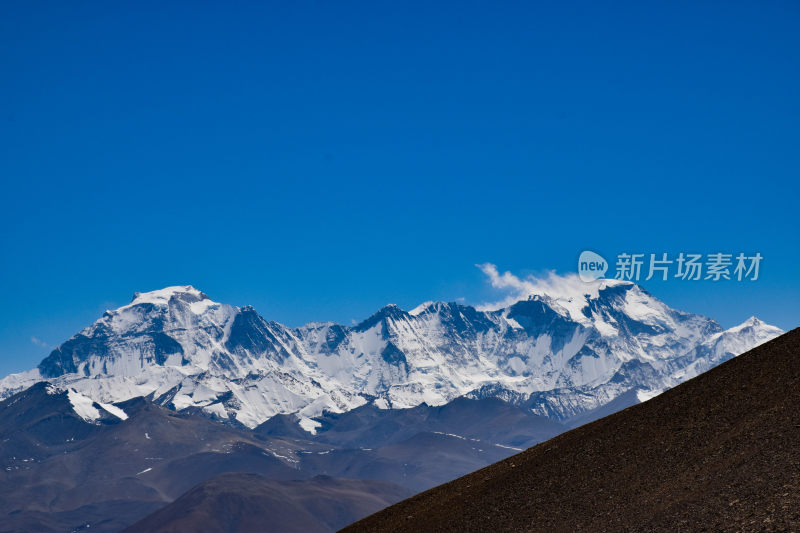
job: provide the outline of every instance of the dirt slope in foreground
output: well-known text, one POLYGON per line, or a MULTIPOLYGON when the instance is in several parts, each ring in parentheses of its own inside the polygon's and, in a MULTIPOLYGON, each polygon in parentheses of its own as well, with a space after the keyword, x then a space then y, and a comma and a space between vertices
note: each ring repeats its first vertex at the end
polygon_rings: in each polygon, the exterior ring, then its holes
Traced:
POLYGON ((800 530, 800 327, 736 358, 649 401, 564 434, 510 458, 399 503, 350 526, 347 531, 559 531, 800 530))

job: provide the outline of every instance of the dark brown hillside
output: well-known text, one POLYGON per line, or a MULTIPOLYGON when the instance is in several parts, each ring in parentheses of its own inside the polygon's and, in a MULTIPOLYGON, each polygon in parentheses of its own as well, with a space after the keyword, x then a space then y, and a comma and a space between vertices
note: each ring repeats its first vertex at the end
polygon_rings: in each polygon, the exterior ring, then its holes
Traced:
POLYGON ((788 333, 648 401, 549 440, 515 456, 404 501, 352 525, 345 531, 571 531, 800 530, 800 328, 788 333))

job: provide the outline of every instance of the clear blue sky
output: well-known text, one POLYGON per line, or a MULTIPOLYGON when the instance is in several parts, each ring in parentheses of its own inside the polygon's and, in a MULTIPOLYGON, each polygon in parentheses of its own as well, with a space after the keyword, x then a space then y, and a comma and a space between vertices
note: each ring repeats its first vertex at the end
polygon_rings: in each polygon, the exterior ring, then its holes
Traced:
POLYGON ((731 327, 754 314, 785 329, 800 325, 800 148, 800 31, 800 6, 795 2, 584 2, 241 2, 237 3, 51 2, 4 2, 0 10, 0 224, 0 374, 32 367, 52 348, 111 308, 128 302, 133 292, 191 283, 221 302, 254 305, 263 316, 295 326, 314 319, 351 323, 390 301, 408 309, 429 298, 480 303, 494 297, 476 263, 490 262, 518 274, 575 271, 578 253, 588 248, 609 256, 625 251, 757 252, 765 257, 757 283, 643 283, 671 306, 708 315, 731 327))

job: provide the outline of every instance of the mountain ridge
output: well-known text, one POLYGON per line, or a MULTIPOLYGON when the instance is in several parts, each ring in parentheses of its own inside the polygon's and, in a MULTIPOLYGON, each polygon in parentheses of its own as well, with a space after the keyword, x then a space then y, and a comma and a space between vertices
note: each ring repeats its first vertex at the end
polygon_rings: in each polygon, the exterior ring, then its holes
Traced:
POLYGON ((780 330, 756 320, 725 331, 712 319, 672 309, 633 283, 611 280, 586 283, 584 294, 536 294, 499 310, 482 310, 460 303, 427 302, 408 312, 390 303, 353 327, 318 321, 294 329, 262 318, 252 306, 237 307, 215 302, 193 286, 175 286, 135 295, 130 304, 105 312, 98 320, 57 347, 33 370, 0 379, 0 399, 43 379, 107 405, 148 394, 175 410, 194 408, 212 417, 253 428, 277 414, 297 413, 302 428, 311 432, 324 412, 345 412, 370 402, 381 408, 406 408, 421 404, 441 405, 461 396, 496 397, 529 407, 535 413, 563 421, 599 407, 638 387, 644 396, 655 394, 779 334, 780 330))

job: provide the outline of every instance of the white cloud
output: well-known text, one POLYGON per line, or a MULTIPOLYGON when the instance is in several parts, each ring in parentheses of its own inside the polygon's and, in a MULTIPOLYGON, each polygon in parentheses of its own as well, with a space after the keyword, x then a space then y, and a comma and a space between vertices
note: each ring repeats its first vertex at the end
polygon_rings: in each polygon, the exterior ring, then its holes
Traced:
POLYGON ((50 345, 38 338, 34 336, 31 336, 30 339, 32 343, 38 346, 46 348, 50 345))
POLYGON ((553 271, 547 271, 541 278, 532 275, 521 278, 508 271, 500 273, 495 265, 490 263, 476 265, 486 275, 491 286, 506 293, 504 298, 496 302, 487 302, 477 307, 482 310, 495 310, 509 306, 532 295, 547 295, 556 299, 565 299, 580 298, 587 294, 596 295, 599 289, 610 284, 621 283, 613 280, 600 280, 589 282, 582 281, 576 273, 560 275, 553 271))

